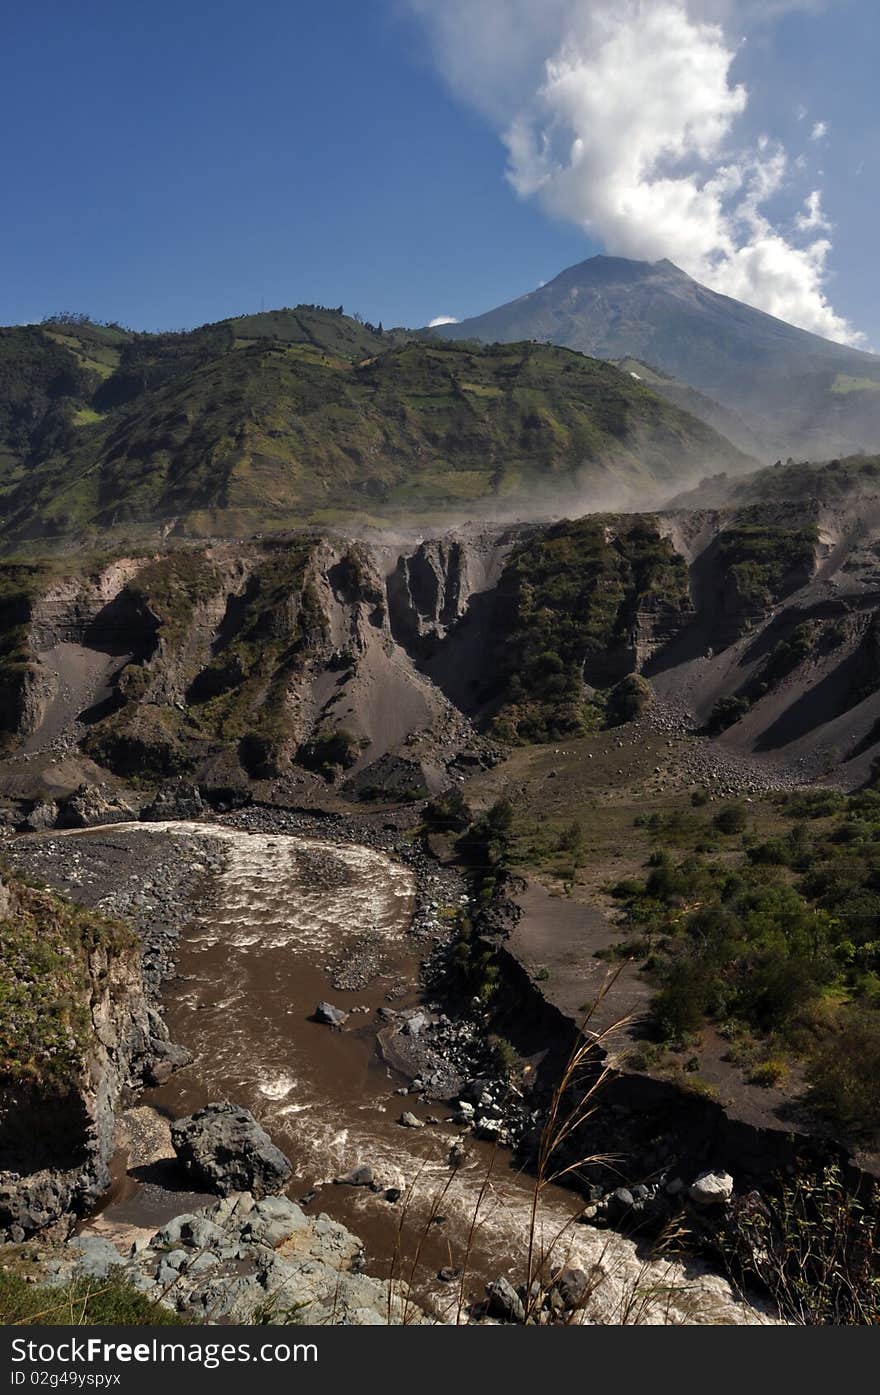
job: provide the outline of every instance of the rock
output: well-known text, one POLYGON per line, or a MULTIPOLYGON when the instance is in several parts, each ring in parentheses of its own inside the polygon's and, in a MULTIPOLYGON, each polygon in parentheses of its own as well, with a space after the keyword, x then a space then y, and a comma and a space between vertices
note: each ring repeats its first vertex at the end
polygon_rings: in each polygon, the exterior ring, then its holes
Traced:
POLYGON ((256 1204, 249 1214, 241 1237, 246 1241, 252 1241, 274 1249, 295 1235, 309 1230, 309 1222, 301 1208, 284 1196, 268 1196, 256 1204))
POLYGON ((418 1038, 430 1020, 426 1014, 417 1012, 406 1019, 401 1029, 402 1034, 414 1038, 418 1038))
POLYGON ((588 1276, 581 1268, 564 1268, 555 1278, 553 1287, 560 1297, 562 1308, 567 1311, 573 1311, 581 1307, 589 1292, 590 1286, 588 1276))
POLYGON ((475 1131, 478 1137, 487 1141, 495 1141, 499 1136, 501 1132, 501 1121, 493 1118, 481 1117, 476 1120, 475 1131))
POLYGON ((326 1001, 322 1001, 317 1006, 313 1015, 313 1021, 335 1027, 342 1027, 350 1014, 326 1001))
POLYGON ((424 1127, 424 1123, 409 1111, 405 1111, 400 1117, 399 1124, 404 1127, 414 1129, 420 1129, 424 1127))
POLYGON ((93 787, 83 784, 75 793, 60 801, 58 807, 57 824, 58 828, 83 828, 98 824, 129 821, 135 818, 135 811, 119 798, 114 796, 108 797, 105 787, 93 787))
POLYGON ((257 1199, 280 1190, 291 1176, 292 1165, 248 1111, 229 1103, 209 1104, 189 1117, 175 1121, 171 1130, 171 1141, 178 1158, 194 1180, 226 1196, 234 1192, 249 1192, 257 1199))
POLYGON ((74 1252, 76 1273, 80 1276, 101 1279, 106 1278, 111 1270, 120 1267, 123 1261, 119 1252, 109 1240, 96 1236, 76 1236, 68 1242, 67 1249, 74 1252))
POLYGON ((732 1197, 734 1184, 732 1176, 725 1172, 705 1171, 698 1176, 688 1189, 688 1198, 697 1205, 723 1205, 728 1203, 732 1197))
MULTIPOLYGON (((460 1093, 459 1108, 463 1108, 467 1103, 478 1104, 487 1093, 487 1089, 492 1083, 488 1078, 474 1078, 466 1082, 460 1093)), ((481 1000, 477 999, 478 1005, 481 1000)))
POLYGON ((183 1244, 190 1248, 207 1250, 222 1245, 225 1240, 225 1233, 221 1226, 202 1215, 179 1218, 178 1237, 183 1244))
POLYGON ((489 1312, 504 1321, 520 1323, 525 1322, 525 1311, 523 1303, 516 1291, 506 1278, 502 1276, 486 1285, 489 1312))
POLYGON ((439 1270, 437 1277, 440 1281, 445 1283, 449 1283, 453 1282, 461 1276, 461 1269, 450 1266, 445 1266, 439 1270))
POLYGON ((55 803, 40 802, 33 805, 31 809, 17 825, 17 830, 25 832, 41 832, 55 826, 57 815, 57 809, 55 803))
POLYGON ((142 821, 188 820, 200 818, 204 812, 204 805, 197 786, 178 785, 165 788, 159 791, 153 801, 142 810, 140 816, 142 821))
POLYGON ((193 1055, 185 1048, 166 1041, 154 1040, 151 1044, 151 1049, 154 1053, 153 1058, 144 1068, 144 1080, 147 1085, 158 1086, 167 1082, 175 1071, 190 1063, 193 1055))
POLYGON ((401 1198, 402 1194, 402 1189, 395 1187, 390 1187, 385 1190, 384 1195, 386 1201, 393 1204, 397 1203, 401 1198))
POLYGON ((348 1172, 334 1178, 334 1183, 338 1185, 346 1185, 356 1187, 370 1187, 374 1181, 374 1172, 372 1166, 361 1164, 352 1169, 348 1172))

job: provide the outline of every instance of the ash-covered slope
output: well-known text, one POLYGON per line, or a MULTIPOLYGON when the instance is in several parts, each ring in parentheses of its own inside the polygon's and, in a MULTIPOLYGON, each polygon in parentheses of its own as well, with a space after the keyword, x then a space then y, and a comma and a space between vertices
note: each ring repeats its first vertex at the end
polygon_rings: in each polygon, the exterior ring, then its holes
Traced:
MULTIPOLYGON (((567 269, 542 287, 487 313, 432 331, 447 339, 477 339, 488 342, 530 339, 564 345, 612 361, 631 359, 658 369, 705 395, 741 418, 737 441, 758 440, 766 454, 806 453, 812 457, 880 447, 880 358, 821 338, 700 285, 667 260, 650 263, 598 256, 567 269)), ((700 413, 696 398, 686 405, 700 413)))
POLYGON ((419 541, 359 541, 319 534, 174 549, 100 563, 0 565, 0 668, 6 748, 35 759, 84 759, 123 778, 194 781, 210 792, 278 781, 303 795, 333 786, 350 796, 414 798, 444 788, 466 761, 496 758, 499 743, 550 742, 628 721, 660 697, 725 746, 766 764, 769 783, 782 770, 804 779, 836 772, 850 785, 869 778, 880 745, 880 464, 861 457, 838 465, 762 472, 719 497, 656 514, 598 515, 547 525, 469 528, 419 541))

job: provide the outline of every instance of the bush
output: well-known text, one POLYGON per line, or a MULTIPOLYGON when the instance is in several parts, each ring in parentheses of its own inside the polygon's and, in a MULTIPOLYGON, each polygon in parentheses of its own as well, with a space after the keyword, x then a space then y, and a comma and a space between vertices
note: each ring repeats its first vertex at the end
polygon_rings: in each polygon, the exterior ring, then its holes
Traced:
POLYGON ((752 1193, 735 1204, 720 1243, 736 1286, 757 1282, 771 1295, 784 1321, 800 1325, 876 1325, 880 1320, 880 1287, 877 1276, 880 1253, 876 1186, 866 1187, 862 1196, 847 1190, 836 1165, 817 1173, 803 1173, 778 1185, 768 1196, 752 1193))
POLYGON ((754 1066, 749 1077, 750 1083, 765 1087, 776 1087, 781 1085, 787 1080, 789 1073, 788 1066, 784 1059, 777 1057, 770 1057, 754 1066))
POLYGON ((749 710, 750 704, 747 699, 738 697, 728 697, 719 700, 714 706, 707 722, 707 730, 710 734, 717 735, 733 725, 749 710))
POLYGON ((822 1115, 854 1137, 871 1138, 880 1127, 880 1012, 851 1009, 843 1015, 839 1031, 819 1046, 807 1070, 807 1080, 810 1087, 809 1101, 822 1115))
POLYGON ((429 801, 424 812, 424 822, 426 827, 432 830, 444 832, 462 832, 467 828, 472 818, 472 814, 461 791, 456 785, 429 801))
POLYGON ((825 790, 812 790, 793 793, 788 797, 785 807, 790 817, 801 819, 817 819, 830 817, 841 811, 845 803, 844 796, 835 791, 825 790))
POLYGON ((656 1030, 662 1040, 676 1040, 697 1035, 703 1027, 711 997, 711 984, 705 966, 697 962, 683 959, 672 962, 666 984, 654 1001, 652 1015, 656 1030))
POLYGON ((746 811, 742 805, 734 804, 725 807, 715 816, 714 825, 719 831, 727 835, 735 835, 744 831, 747 823, 746 811))

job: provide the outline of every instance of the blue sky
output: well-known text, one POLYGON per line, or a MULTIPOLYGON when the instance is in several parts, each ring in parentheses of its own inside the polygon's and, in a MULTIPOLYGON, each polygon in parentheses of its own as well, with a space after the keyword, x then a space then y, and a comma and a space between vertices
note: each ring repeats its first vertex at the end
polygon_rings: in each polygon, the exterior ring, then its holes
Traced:
POLYGON ((463 317, 511 298, 599 249, 633 256, 684 253, 722 288, 818 328, 844 323, 880 347, 880 298, 874 254, 880 125, 874 92, 880 16, 871 0, 783 1, 775 19, 746 0, 652 0, 653 19, 669 19, 645 52, 646 11, 630 0, 613 7, 631 28, 608 33, 604 0, 329 0, 320 5, 278 0, 154 0, 141 6, 117 0, 31 0, 5 9, 0 75, 3 211, 0 220, 0 323, 33 320, 63 308, 150 329, 182 327, 265 306, 310 301, 338 304, 384 324, 421 324, 442 313, 463 317), (676 31, 676 62, 686 62, 692 44, 704 68, 692 94, 694 125, 652 146, 652 133, 668 118, 653 54, 676 31), (622 53, 633 74, 631 101, 642 127, 613 114, 622 53), (717 171, 724 170, 723 232, 700 228, 718 214, 717 171), (563 52, 569 67, 548 85, 546 64, 563 52), (812 226, 791 232, 815 190, 812 226), (655 167, 633 173, 638 145, 655 167), (691 203, 678 231, 681 199, 691 203))

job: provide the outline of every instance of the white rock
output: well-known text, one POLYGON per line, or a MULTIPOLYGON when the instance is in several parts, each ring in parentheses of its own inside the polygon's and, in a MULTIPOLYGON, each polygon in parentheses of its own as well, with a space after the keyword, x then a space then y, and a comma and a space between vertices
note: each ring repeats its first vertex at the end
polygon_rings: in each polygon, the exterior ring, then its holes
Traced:
POLYGON ((715 1205, 728 1203, 732 1197, 734 1184, 732 1176, 725 1172, 706 1171, 698 1175, 695 1180, 688 1189, 689 1199, 699 1205, 715 1205))

